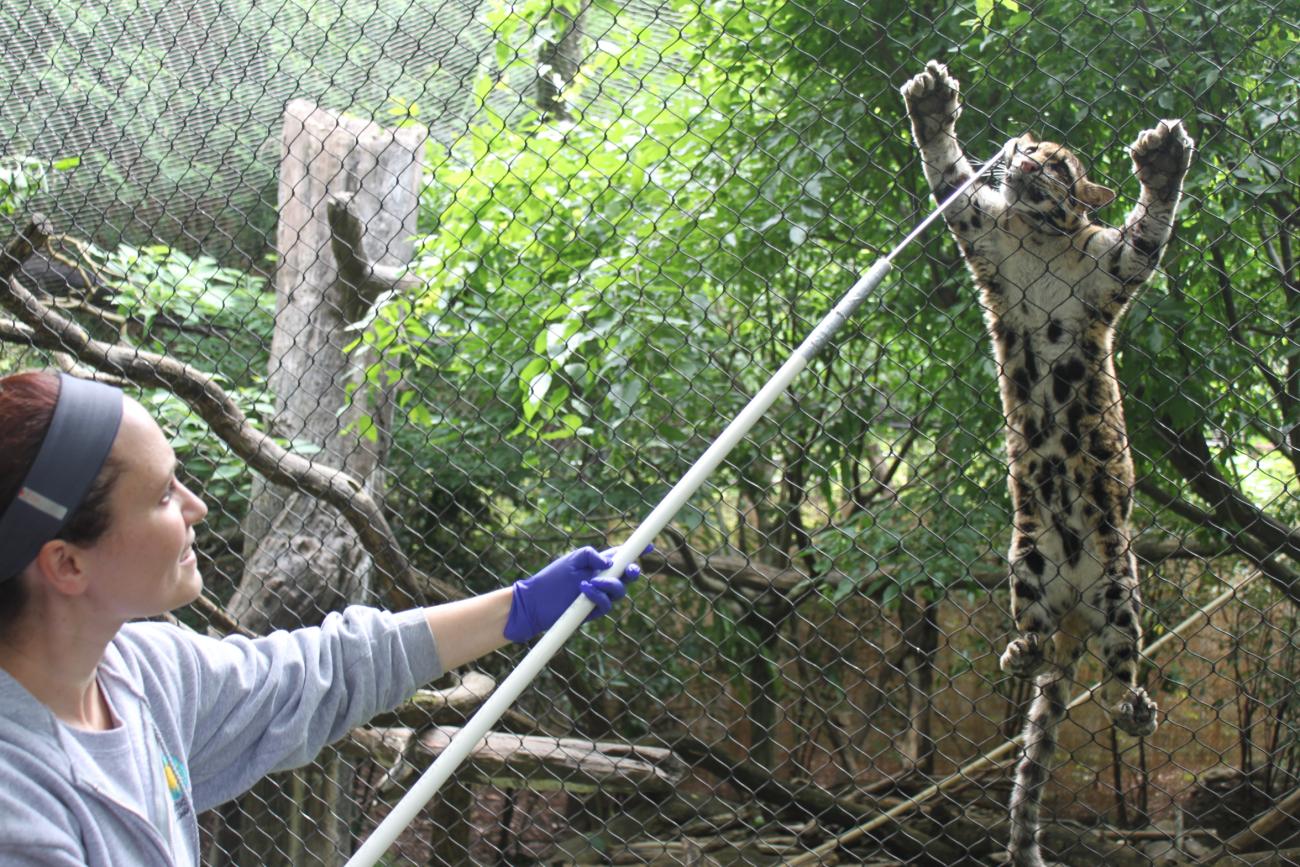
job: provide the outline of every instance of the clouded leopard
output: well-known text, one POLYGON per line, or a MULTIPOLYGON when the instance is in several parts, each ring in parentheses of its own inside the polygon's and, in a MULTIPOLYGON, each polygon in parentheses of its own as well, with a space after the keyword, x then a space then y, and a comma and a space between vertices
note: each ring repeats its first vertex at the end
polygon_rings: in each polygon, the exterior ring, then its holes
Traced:
MULTIPOLYGON (((1194 144, 1178 121, 1163 121, 1140 134, 1130 150, 1142 194, 1121 230, 1092 224, 1089 212, 1110 202, 1115 193, 1087 179, 1081 161, 1065 147, 1025 136, 1009 141, 999 158, 1001 179, 980 179, 943 214, 977 283, 993 343, 1004 414, 1014 520, 1009 558, 1012 614, 1017 633, 1000 658, 1002 670, 1022 677, 1037 676, 1011 801, 1010 861, 1017 866, 1040 867, 1043 863, 1036 837, 1040 803, 1075 667, 1089 640, 1096 636, 1108 679, 1104 693, 1114 724, 1131 735, 1148 735, 1156 730, 1156 706, 1136 681, 1140 632, 1136 563, 1130 548, 1129 520, 1134 474, 1112 355, 1112 334, 1136 291, 1153 272, 1171 232, 1194 144)), ((974 173, 956 139, 959 85, 942 64, 932 61, 901 90, 927 177, 937 200, 943 202, 974 173)))

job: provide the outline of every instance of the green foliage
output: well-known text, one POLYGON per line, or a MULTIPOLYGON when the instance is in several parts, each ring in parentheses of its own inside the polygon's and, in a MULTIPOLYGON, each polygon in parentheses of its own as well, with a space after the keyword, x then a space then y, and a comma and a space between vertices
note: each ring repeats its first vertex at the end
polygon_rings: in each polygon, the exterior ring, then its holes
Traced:
POLYGON ((140 321, 148 331, 160 315, 173 325, 202 326, 212 329, 241 329, 259 348, 269 342, 274 311, 274 296, 266 291, 265 280, 236 269, 220 267, 210 256, 192 257, 180 251, 159 245, 138 248, 122 245, 110 253, 91 248, 101 274, 114 289, 114 302, 120 314, 140 321))
MULTIPOLYGON (((256 425, 273 413, 263 383, 274 320, 274 296, 263 278, 218 265, 209 257, 194 257, 165 246, 132 247, 124 244, 109 252, 87 244, 84 251, 104 281, 115 309, 126 321, 125 333, 139 346, 177 358, 211 374, 256 425)), ((226 576, 237 577, 241 569, 227 540, 238 538, 240 520, 247 508, 252 477, 244 462, 217 438, 181 399, 163 390, 151 390, 139 396, 167 432, 181 464, 184 480, 213 506, 207 520, 209 532, 201 535, 218 567, 212 582, 219 595, 224 593, 226 576)))
POLYGON ((53 173, 70 171, 78 166, 80 161, 77 157, 63 158, 49 162, 26 155, 0 155, 0 216, 11 217, 23 210, 31 198, 49 186, 53 173))
MULTIPOLYGON (((407 382, 405 435, 434 447, 452 500, 464 495, 479 529, 498 525, 503 548, 524 537, 599 534, 645 515, 856 278, 931 207, 895 88, 932 56, 947 61, 963 82, 966 110, 958 128, 969 153, 980 159, 1026 128, 1069 142, 1089 160, 1093 176, 1121 191, 1102 219, 1120 223, 1137 195, 1124 146, 1160 117, 1184 117, 1199 143, 1177 236, 1161 275, 1136 302, 1116 348, 1141 475, 1176 479, 1154 430, 1159 420, 1210 430, 1230 477, 1282 521, 1296 520, 1296 459, 1283 456, 1296 373, 1296 296, 1275 266, 1278 222, 1295 211, 1297 41, 1265 3, 1193 10, 1168 2, 1134 8, 1106 0, 1079 16, 1072 0, 1031 7, 1000 1, 946 8, 933 4, 844 5, 673 3, 685 26, 665 44, 603 38, 566 98, 580 109, 572 122, 546 123, 503 84, 512 68, 529 66, 547 35, 548 4, 492 5, 487 13, 498 73, 477 79, 475 125, 431 159, 415 270, 428 284, 417 298, 394 298, 363 326, 364 337, 407 382), (674 73, 651 88, 629 71, 671 63, 674 73), (594 110, 597 92, 630 92, 615 113, 594 110)), ((832 603, 863 593, 886 602, 917 590, 931 598, 1000 567, 1009 531, 1001 416, 982 314, 952 242, 937 228, 900 259, 879 294, 721 467, 676 524, 702 549, 735 547, 764 563, 796 562, 832 579, 817 589, 832 603), (884 486, 872 485, 872 471, 900 464, 884 486)), ((675 650, 742 659, 755 640, 726 615, 729 602, 673 593, 713 620, 675 650)), ((1184 531, 1168 513, 1142 512, 1145 527, 1184 531)), ((679 674, 645 671, 645 681, 669 690, 679 674)))
MULTIPOLYGON (((979 159, 1025 129, 1070 143, 1120 196, 1099 217, 1119 224, 1138 195, 1125 146, 1160 117, 1182 117, 1199 143, 1175 240, 1160 275, 1135 302, 1115 348, 1140 475, 1185 488, 1157 432, 1162 425, 1205 432, 1224 477, 1283 524, 1300 520, 1296 489, 1300 298, 1291 248, 1296 209, 1298 40, 1279 4, 1199 7, 1159 0, 1137 7, 1114 0, 922 2, 668 2, 676 26, 650 26, 621 3, 593 2, 583 66, 562 93, 571 119, 549 120, 530 102, 541 52, 580 3, 486 2, 463 31, 486 65, 458 91, 474 120, 449 145, 430 146, 414 264, 423 291, 386 297, 354 325, 357 344, 377 350, 370 381, 398 387, 388 503, 404 541, 422 566, 447 568, 478 589, 525 572, 570 543, 621 539, 680 477, 854 281, 932 207, 896 89, 930 57, 946 61, 963 84, 962 142, 979 159)), ((976 590, 971 574, 999 570, 1009 531, 1001 414, 982 313, 955 246, 937 226, 898 259, 893 275, 711 479, 674 524, 698 550, 733 554, 772 568, 800 567, 812 580, 808 608, 976 590)), ((54 62, 53 80, 92 99, 132 99, 139 111, 111 119, 147 141, 156 178, 122 178, 129 203, 218 176, 221 165, 176 156, 163 102, 199 112, 209 99, 241 101, 274 64, 338 107, 367 108, 313 59, 317 52, 342 52, 348 65, 382 64, 372 46, 341 43, 337 4, 293 4, 274 28, 268 11, 247 4, 246 40, 265 34, 253 75, 188 90, 166 56, 103 57, 95 70, 54 62)), ((256 418, 271 322, 270 295, 259 281, 164 247, 98 254, 113 278, 113 302, 141 343, 195 361, 233 385, 256 418)), ((733 664, 772 650, 730 590, 709 596, 670 580, 655 613, 671 604, 702 625, 673 649, 601 674, 615 689, 677 690, 696 664, 721 654, 733 664)), ((438 124, 446 106, 419 96, 432 71, 380 75, 387 94, 375 113, 389 125, 438 124)), ((69 34, 51 60, 126 26, 106 10, 89 15, 78 5, 56 12, 69 34)), ((243 485, 220 454, 203 457, 207 483, 238 504, 243 485)), ((25 194, 46 169, 16 159, 3 206, 25 194)), ((221 128, 228 150, 250 161, 260 143, 241 127, 221 128)), ((1187 532, 1184 520, 1144 503, 1143 528, 1187 532)), ((165 400, 157 408, 192 448, 187 416, 165 400)), ((375 2, 348 10, 359 17, 388 8, 375 2)), ((637 634, 656 632, 648 613, 637 634)))

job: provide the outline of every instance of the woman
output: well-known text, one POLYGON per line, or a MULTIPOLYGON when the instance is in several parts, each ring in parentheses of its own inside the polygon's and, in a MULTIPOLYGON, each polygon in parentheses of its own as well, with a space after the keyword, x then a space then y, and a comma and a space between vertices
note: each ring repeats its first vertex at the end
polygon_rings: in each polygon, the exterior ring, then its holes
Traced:
MULTIPOLYGON (((444 605, 394 614, 358 606, 329 616, 321 626, 249 640, 237 637, 219 641, 159 622, 130 622, 164 613, 195 600, 203 585, 192 543, 208 507, 176 478, 177 460, 161 429, 140 404, 111 387, 64 375, 35 372, 0 378, 0 776, 0 864, 14 865, 197 865, 197 813, 240 795, 265 773, 301 765, 356 724, 403 701, 422 683, 508 643, 527 640, 551 626, 581 591, 595 603, 597 617, 627 592, 620 579, 597 577, 613 559, 588 548, 573 552, 512 587, 444 605)), ((631 565, 622 581, 634 581, 640 570, 631 565)))

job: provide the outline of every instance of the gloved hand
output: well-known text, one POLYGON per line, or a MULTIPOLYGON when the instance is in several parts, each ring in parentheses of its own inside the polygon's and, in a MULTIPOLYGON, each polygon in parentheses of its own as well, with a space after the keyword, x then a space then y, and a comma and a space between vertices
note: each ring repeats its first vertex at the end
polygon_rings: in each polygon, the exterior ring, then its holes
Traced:
MULTIPOLYGON (((596 606, 587 621, 608 613, 614 602, 626 596, 626 585, 640 577, 640 567, 634 563, 625 568, 621 581, 615 577, 599 578, 595 577, 612 566, 617 548, 598 553, 594 548, 585 547, 564 555, 531 577, 516 582, 513 586, 513 599, 506 626, 503 632, 505 638, 513 642, 527 641, 550 628, 568 608, 581 592, 596 606)), ((654 546, 647 546, 645 553, 652 551, 654 546)))

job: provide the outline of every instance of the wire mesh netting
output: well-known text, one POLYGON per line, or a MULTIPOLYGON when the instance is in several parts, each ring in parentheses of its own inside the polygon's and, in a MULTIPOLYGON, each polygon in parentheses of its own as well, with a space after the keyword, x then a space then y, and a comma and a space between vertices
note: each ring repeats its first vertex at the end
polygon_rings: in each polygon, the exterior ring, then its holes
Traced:
MULTIPOLYGON (((1160 708, 1154 734, 1118 731, 1094 686, 1107 674, 1104 643, 1095 641, 1073 674, 1043 801, 1040 840, 1051 862, 1280 864, 1300 861, 1300 497, 1299 24, 1294 4, 974 0, 973 4, 558 0, 444 2, 5 0, 0 4, 0 202, 8 238, 45 213, 50 239, 6 272, 0 372, 52 366, 121 382, 158 417, 210 512, 198 536, 205 594, 174 619, 219 636, 313 625, 352 602, 402 609, 502 588, 574 547, 622 542, 860 276, 935 207, 899 87, 938 58, 962 84, 956 133, 977 165, 1027 130, 1074 150, 1091 180, 1117 193, 1094 218, 1121 227, 1140 199, 1129 145, 1163 119, 1179 118, 1196 144, 1171 238, 1157 269, 1118 321, 1112 353, 1134 465, 1130 550, 1137 556, 1144 652, 1136 677, 1160 708)), ((388 864, 634 864, 991 863, 1004 857, 1020 735, 1039 685, 1001 670, 1003 650, 1018 633, 1006 584, 1016 523, 1007 465, 1025 455, 999 385, 1015 390, 1009 354, 993 352, 996 318, 950 234, 937 225, 900 255, 880 289, 662 532, 628 601, 577 634, 386 856, 388 864)), ((204 864, 342 864, 526 649, 515 646, 444 677, 401 707, 354 729, 307 768, 275 775, 200 819, 204 864)), ((1056 345, 1079 287, 1062 285, 1023 344, 1056 345)))

